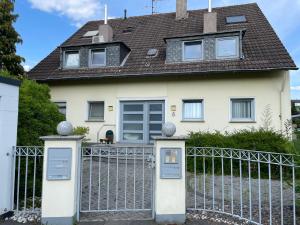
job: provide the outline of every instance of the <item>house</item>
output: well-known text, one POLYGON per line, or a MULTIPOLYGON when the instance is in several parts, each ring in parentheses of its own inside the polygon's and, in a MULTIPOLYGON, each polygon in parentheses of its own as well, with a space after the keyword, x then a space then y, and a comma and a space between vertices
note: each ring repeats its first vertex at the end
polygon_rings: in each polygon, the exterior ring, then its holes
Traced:
POLYGON ((297 67, 257 4, 248 4, 191 11, 187 11, 187 0, 177 0, 177 12, 152 15, 138 16, 88 22, 57 48, 28 73, 29 78, 50 85, 52 100, 57 103, 61 111, 66 113, 66 119, 76 126, 85 126, 90 128, 89 138, 94 142, 104 137, 107 130, 114 131, 115 142, 151 144, 153 136, 161 135, 162 124, 167 121, 175 123, 177 130, 176 135, 185 135, 191 131, 207 130, 211 131, 218 130, 222 132, 252 127, 260 127, 263 123, 262 115, 268 108, 272 118, 272 126, 277 130, 282 130, 286 121, 291 119, 290 104, 290 85, 289 70, 296 70, 297 67))
POLYGON ((13 190, 12 182, 13 178, 12 167, 13 169, 13 163, 11 159, 12 151, 12 146, 16 146, 17 136, 18 110, 19 91, 20 81, 0 76, 0 162, 0 177, 1 181, 0 190, 0 215, 8 211, 13 209, 13 205, 11 197, 11 190, 13 190))

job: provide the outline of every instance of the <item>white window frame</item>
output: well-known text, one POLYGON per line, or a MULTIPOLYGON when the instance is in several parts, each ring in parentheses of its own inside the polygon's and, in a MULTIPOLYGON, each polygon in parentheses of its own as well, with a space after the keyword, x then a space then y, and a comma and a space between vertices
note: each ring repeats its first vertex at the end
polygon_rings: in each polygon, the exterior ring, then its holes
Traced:
POLYGON ((89 67, 101 67, 106 66, 107 59, 106 48, 98 48, 94 49, 90 49, 89 52, 89 67), (98 51, 100 50, 104 51, 105 58, 104 60, 104 64, 92 64, 93 51, 98 51))
POLYGON ((204 120, 204 99, 183 99, 182 102, 182 121, 185 122, 194 122, 192 121, 197 122, 197 121, 199 122, 203 122, 204 120), (196 118, 188 119, 190 118, 185 118, 184 109, 184 104, 189 102, 201 102, 202 105, 201 110, 201 116, 200 118, 196 118))
POLYGON ((104 122, 105 116, 105 101, 97 100, 93 100, 95 101, 88 101, 87 104, 87 118, 86 122, 104 122), (90 115, 90 104, 92 103, 103 103, 103 118, 91 118, 90 115))
POLYGON ((80 50, 67 50, 63 52, 63 67, 69 69, 79 68, 80 66, 80 50), (78 52, 78 65, 76 66, 67 66, 66 63, 66 56, 68 53, 69 52, 78 52))
POLYGON ((240 48, 239 37, 237 36, 231 36, 227 37, 223 37, 217 38, 215 40, 215 51, 216 59, 235 59, 239 58, 240 53, 240 49, 238 48, 240 48), (220 41, 221 40, 236 40, 236 53, 235 55, 227 56, 218 56, 218 41, 220 41))
POLYGON ((230 111, 229 109, 230 115, 229 114, 230 122, 237 123, 248 123, 246 122, 255 123, 256 121, 256 99, 253 97, 231 97, 229 100, 229 105, 230 111), (233 118, 232 115, 233 111, 232 108, 233 106, 232 101, 235 100, 251 100, 251 106, 252 111, 251 118, 233 118))
POLYGON ((193 62, 202 61, 204 58, 204 43, 203 39, 198 39, 196 40, 182 41, 182 61, 187 62, 193 62), (201 58, 197 59, 186 59, 185 56, 185 43, 189 43, 191 42, 201 42, 201 58))

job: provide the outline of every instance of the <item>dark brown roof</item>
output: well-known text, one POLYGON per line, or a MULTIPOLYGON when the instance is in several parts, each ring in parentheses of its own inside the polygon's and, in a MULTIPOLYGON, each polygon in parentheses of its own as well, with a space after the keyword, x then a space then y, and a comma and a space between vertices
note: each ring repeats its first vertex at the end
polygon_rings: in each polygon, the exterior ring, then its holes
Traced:
MULTIPOLYGON (((262 71, 268 70, 297 69, 295 64, 287 51, 260 9, 257 4, 247 4, 217 8, 213 9, 218 13, 218 32, 234 30, 246 30, 243 40, 243 49, 244 59, 230 60, 219 60, 188 63, 165 64, 166 52, 166 47, 165 38, 183 36, 188 34, 203 33, 203 14, 208 10, 197 10, 189 11, 189 15, 188 19, 182 20, 175 20, 175 13, 171 13, 152 15, 132 17, 125 19, 113 19, 108 21, 114 31, 114 41, 123 42, 132 50, 124 66, 103 68, 67 70, 59 69, 60 51, 58 47, 28 73, 31 79, 42 80, 80 79, 110 77, 129 76, 144 76, 184 74, 199 74, 217 72, 262 71), (229 25, 225 23, 225 17, 233 15, 245 15, 247 19, 247 23, 233 24, 229 25), (159 54, 156 58, 150 59, 146 57, 147 51, 151 48, 158 48, 159 54), (134 31, 127 33, 122 32, 129 27, 132 27, 134 31)), ((104 21, 91 21, 86 24, 61 45, 64 46, 86 44, 91 43, 91 39, 82 38, 82 35, 91 30, 97 30, 99 25, 104 21)))

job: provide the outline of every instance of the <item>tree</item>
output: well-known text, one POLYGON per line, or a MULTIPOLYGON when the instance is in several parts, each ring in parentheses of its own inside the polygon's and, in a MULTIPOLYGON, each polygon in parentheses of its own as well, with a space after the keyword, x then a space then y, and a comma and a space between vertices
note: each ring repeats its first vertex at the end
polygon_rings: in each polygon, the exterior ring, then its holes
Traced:
POLYGON ((12 74, 16 76, 21 76, 24 74, 24 70, 21 64, 24 60, 23 58, 16 54, 16 44, 22 43, 22 39, 13 27, 13 23, 15 23, 19 15, 13 14, 14 8, 14 0, 0 0, 0 70, 6 70, 12 74))
POLYGON ((64 116, 58 110, 58 108, 55 103, 51 102, 50 97, 50 90, 48 86, 44 84, 39 84, 34 81, 25 79, 22 82, 20 89, 19 106, 18 134, 18 139, 17 141, 19 146, 41 145, 44 143, 38 138, 45 135, 52 135, 56 133, 56 128, 58 123, 64 120, 64 116))

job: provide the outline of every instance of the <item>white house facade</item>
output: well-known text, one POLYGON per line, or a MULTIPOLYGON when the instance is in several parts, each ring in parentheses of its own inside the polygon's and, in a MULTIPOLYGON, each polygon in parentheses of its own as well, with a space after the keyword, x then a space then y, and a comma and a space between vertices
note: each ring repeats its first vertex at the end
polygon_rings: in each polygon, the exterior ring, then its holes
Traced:
POLYGON ((29 72, 29 77, 40 82, 50 84, 52 101, 56 102, 60 110, 74 126, 90 127, 88 137, 93 143, 105 138, 107 131, 113 131, 114 142, 127 143, 152 144, 154 136, 160 136, 162 125, 168 121, 175 123, 177 128, 176 135, 186 135, 190 132, 203 131, 231 131, 239 129, 259 128, 265 126, 268 119, 270 127, 282 132, 285 128, 285 123, 291 119, 290 106, 290 86, 289 70, 296 70, 297 67, 256 3, 216 8, 211 11, 203 10, 187 11, 187 0, 177 0, 177 8, 175 13, 128 17, 102 21, 92 21, 86 24, 29 72))

